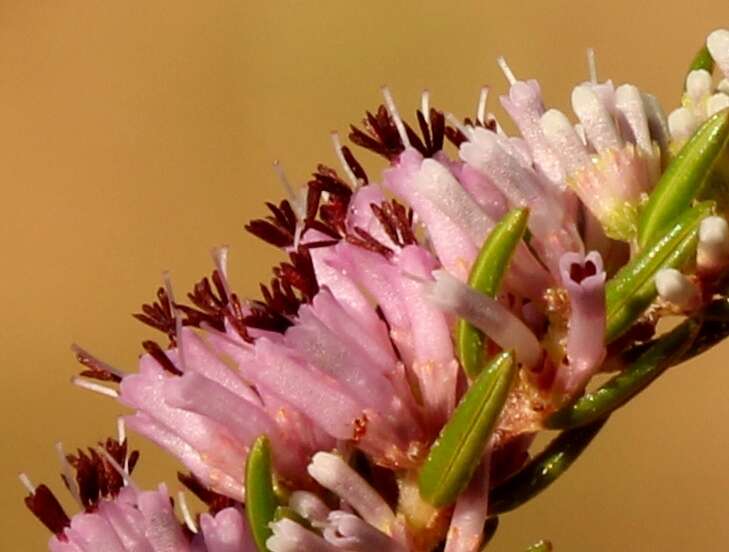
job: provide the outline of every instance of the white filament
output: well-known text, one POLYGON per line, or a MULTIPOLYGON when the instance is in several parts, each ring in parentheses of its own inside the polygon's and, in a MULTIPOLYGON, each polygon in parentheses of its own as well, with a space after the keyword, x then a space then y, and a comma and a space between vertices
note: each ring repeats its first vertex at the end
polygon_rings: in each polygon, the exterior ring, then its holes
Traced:
POLYGON ((411 146, 405 127, 393 98, 391 92, 387 86, 383 86, 381 90, 384 98, 386 107, 395 124, 397 130, 403 144, 407 148, 411 146))
POLYGON ((186 497, 183 491, 178 491, 177 496, 178 502, 180 509, 184 522, 187 527, 191 532, 196 534, 198 533, 198 529, 192 516, 187 502, 186 497))
POLYGON ((95 392, 99 394, 114 398, 118 398, 119 394, 115 389, 84 379, 78 376, 75 376, 70 379, 72 384, 84 389, 95 392))
POLYGON ((300 199, 299 195, 294 189, 287 177, 281 164, 277 159, 273 163, 273 168, 276 173, 278 178, 284 189, 294 212, 300 220, 304 219, 306 214, 305 207, 300 199))
POLYGON ((514 85, 517 81, 516 77, 503 56, 499 56, 496 61, 499 67, 502 71, 507 80, 510 85, 514 85))
POLYGON ((34 495, 36 490, 35 486, 33 484, 28 476, 24 473, 20 473, 18 476, 19 479, 24 488, 32 495, 34 495))
POLYGON ((78 504, 83 507, 80 495, 78 484, 76 480, 73 476, 72 470, 65 453, 62 442, 57 442, 55 446, 56 451, 64 478, 68 486, 69 491, 78 504))
POLYGON ((480 91, 479 99, 477 109, 476 119, 481 126, 485 125, 486 109, 489 91, 489 86, 483 86, 480 91))
POLYGON ((430 117, 429 118, 430 108, 430 92, 428 89, 424 89, 421 94, 421 111, 427 124, 429 125, 430 117))
POLYGON ((343 152, 343 148, 339 134, 336 130, 331 132, 331 137, 335 153, 345 174, 352 185, 356 189, 361 184, 350 167, 346 160, 343 152))
POLYGON ((99 446, 95 448, 109 463, 114 469, 122 478, 125 485, 133 487, 137 487, 132 480, 130 475, 127 470, 124 469, 103 446, 99 446))
POLYGON ((591 84, 598 84, 598 76, 596 60, 596 56, 595 52, 593 48, 587 48, 587 55, 588 71, 591 84))

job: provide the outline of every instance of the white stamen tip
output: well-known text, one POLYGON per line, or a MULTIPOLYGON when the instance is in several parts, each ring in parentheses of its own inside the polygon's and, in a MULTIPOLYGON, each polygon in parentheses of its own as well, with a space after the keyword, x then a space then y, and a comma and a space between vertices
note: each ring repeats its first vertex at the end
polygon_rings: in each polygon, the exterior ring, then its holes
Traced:
POLYGON ((355 189, 362 183, 358 180, 351 168, 344 155, 342 143, 338 131, 331 131, 331 137, 335 153, 346 176, 355 189))
POLYGON ((593 48, 587 48, 587 59, 590 82, 594 84, 598 84, 598 75, 597 70, 596 57, 595 52, 593 48))
POLYGON ((184 522, 187 527, 191 532, 196 534, 198 533, 198 529, 192 516, 187 502, 186 497, 183 491, 179 491, 177 494, 178 503, 184 522))
POLYGON ((70 379, 72 384, 84 389, 95 392, 99 394, 114 398, 118 398, 119 394, 117 390, 82 378, 78 376, 75 376, 70 379))
POLYGON ((496 61, 499 67, 502 71, 505 77, 510 85, 514 85, 517 81, 516 77, 503 56, 499 56, 496 61))
POLYGON ((488 100, 489 88, 488 86, 483 86, 480 91, 479 99, 477 109, 476 120, 483 126, 485 123, 487 100, 488 100))
POLYGON ((391 92, 387 86, 383 86, 381 90, 385 103, 387 109, 394 122, 401 140, 407 149, 411 145, 404 125, 391 92))
POLYGON ((665 300, 681 308, 690 308, 694 303, 698 293, 694 284, 684 275, 678 270, 671 268, 664 268, 657 272, 655 278, 655 283, 659 296, 665 300))
POLYGON ((428 89, 424 89, 421 94, 421 111, 425 119, 427 124, 429 124, 430 118, 429 119, 430 107, 430 92, 428 89))
POLYGON ((20 481, 23 486, 31 495, 35 494, 35 487, 28 476, 24 473, 19 473, 18 477, 20 481))

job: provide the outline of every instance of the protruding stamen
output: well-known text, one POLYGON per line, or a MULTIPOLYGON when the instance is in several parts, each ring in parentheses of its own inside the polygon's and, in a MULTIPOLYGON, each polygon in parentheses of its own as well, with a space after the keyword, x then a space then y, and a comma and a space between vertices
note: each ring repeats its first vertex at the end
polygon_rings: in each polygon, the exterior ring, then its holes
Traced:
POLYGON ((592 84, 598 84, 598 77, 596 61, 596 56, 595 52, 593 48, 587 48, 587 60, 589 77, 592 84))
POLYGON ((31 495, 35 494, 36 489, 27 474, 23 473, 19 473, 18 477, 20 481, 23 486, 31 495))
POLYGON ((470 139, 472 132, 470 128, 462 123, 456 116, 449 112, 445 112, 445 117, 446 121, 456 128, 465 136, 470 139))
POLYGON ((496 60, 498 65, 502 71, 510 85, 514 85, 517 81, 516 77, 503 56, 499 56, 496 60))
POLYGON ((118 398, 119 394, 117 390, 85 379, 77 376, 75 376, 70 379, 72 384, 84 389, 95 392, 99 394, 114 398, 118 398))
POLYGON ((298 194, 289 181, 281 164, 277 159, 273 163, 273 168, 288 197, 291 206, 300 221, 306 217, 306 209, 298 194))
POLYGON ((395 124, 399 135, 404 146, 407 148, 411 145, 403 122, 400 116, 392 95, 388 87, 384 85, 381 90, 384 98, 386 107, 395 124))
POLYGON ((180 312, 176 305, 175 298, 171 281, 171 277, 169 271, 163 271, 163 281, 164 287, 170 302, 171 307, 173 311, 175 319, 175 330, 177 345, 178 357, 180 368, 183 373, 186 372, 186 367, 183 343, 182 328, 182 317, 180 312))
POLYGON ((429 125, 430 117, 429 118, 430 108, 430 92, 428 89, 424 89, 421 94, 421 111, 427 124, 429 125))
POLYGON ((480 91, 476 117, 477 122, 483 126, 485 125, 486 109, 489 91, 489 86, 483 86, 480 91))
POLYGON ((329 513, 329 509, 323 501, 315 494, 307 491, 294 491, 289 498, 289 506, 300 515, 311 522, 321 521, 325 521, 329 513))
POLYGON ((126 486, 136 487, 130 475, 127 470, 123 468, 105 448, 99 445, 96 449, 98 453, 102 455, 122 478, 126 486))
POLYGON ((178 503, 182 517, 186 526, 192 533, 196 534, 198 533, 198 529, 192 516, 187 502, 186 497, 183 491, 178 491, 177 495, 178 503))
POLYGON ((361 184, 347 162, 343 152, 343 147, 338 131, 331 131, 331 137, 335 152, 345 174, 352 185, 356 189, 361 184))
POLYGON ((126 429, 124 419, 120 417, 117 420, 117 437, 120 444, 123 444, 126 440, 126 429))
POLYGON ((228 281, 228 255, 229 249, 227 245, 216 247, 211 250, 211 256, 214 264, 220 276, 222 284, 227 296, 230 297, 232 293, 228 281))
POLYGON ((695 285, 684 275, 678 270, 671 268, 665 268, 660 270, 656 273, 655 280, 656 288, 660 297, 682 309, 689 309, 696 305, 698 295, 698 291, 695 285))
POLYGON ((70 463, 69 463, 64 450, 62 442, 56 442, 55 448, 61 468, 63 477, 71 494, 78 504, 83 507, 77 482, 73 475, 70 463))

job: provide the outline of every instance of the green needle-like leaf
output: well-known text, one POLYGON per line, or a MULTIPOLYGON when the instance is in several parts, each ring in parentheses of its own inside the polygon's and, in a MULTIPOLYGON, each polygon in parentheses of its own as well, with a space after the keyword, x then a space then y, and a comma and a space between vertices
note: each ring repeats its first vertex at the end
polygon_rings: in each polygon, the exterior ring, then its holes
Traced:
POLYGON ((540 541, 528 547, 525 552, 550 552, 553 550, 553 546, 551 542, 546 540, 540 540, 540 541))
POLYGON ((714 61, 706 46, 703 46, 696 54, 693 59, 689 67, 689 72, 697 70, 705 70, 710 73, 712 73, 714 68, 714 61))
POLYGON ((542 452, 537 455, 517 473, 493 489, 489 497, 489 514, 496 515, 510 511, 530 500, 545 489, 565 472, 586 448, 603 426, 606 420, 604 419, 589 425, 563 432, 550 443, 542 452))
POLYGON ((670 332, 657 339, 626 369, 611 379, 594 392, 586 394, 571 404, 555 412, 545 420, 545 426, 554 429, 567 429, 585 425, 604 418, 626 403, 650 384, 687 351, 696 338, 700 325, 697 321, 690 319, 685 321, 670 332))
POLYGON ((673 228, 621 269, 606 285, 606 342, 612 342, 631 326, 634 321, 642 314, 655 298, 657 293, 654 281, 655 273, 662 268, 679 268, 694 257, 698 240, 698 230, 701 220, 711 213, 712 203, 704 202, 683 213, 676 222, 673 228))
MULTIPOLYGON (((499 291, 512 254, 524 235, 529 213, 527 208, 520 208, 511 211, 505 215, 493 229, 485 241, 469 275, 469 285, 482 293, 491 297, 495 297, 499 291)), ((456 340, 459 358, 466 373, 470 378, 476 377, 483 367, 483 356, 484 338, 483 333, 465 320, 461 319, 458 323, 456 333, 456 340)))
POLYGON ((643 248, 655 241, 672 225, 673 221, 685 211, 699 195, 717 160, 723 153, 729 140, 729 108, 717 113, 706 121, 683 147, 662 175, 643 210, 639 221, 638 238, 639 245, 643 248))
POLYGON ((426 501, 437 508, 451 504, 468 484, 476 468, 482 459, 484 451, 506 400, 517 366, 512 352, 503 352, 494 358, 481 373, 466 393, 447 424, 443 428, 438 438, 433 445, 419 475, 418 484, 421 496, 426 501))
POLYGON ((245 474, 246 505, 245 509, 247 517, 255 543, 259 552, 267 552, 266 541, 272 534, 269 524, 274 519, 278 505, 274 489, 271 462, 271 454, 269 441, 265 435, 261 435, 255 441, 249 452, 246 465, 245 474))

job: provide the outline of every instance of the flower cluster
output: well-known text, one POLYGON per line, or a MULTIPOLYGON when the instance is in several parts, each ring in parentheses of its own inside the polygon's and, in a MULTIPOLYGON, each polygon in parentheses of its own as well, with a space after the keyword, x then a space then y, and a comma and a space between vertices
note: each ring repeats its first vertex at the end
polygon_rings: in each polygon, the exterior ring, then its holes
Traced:
POLYGON ((25 475, 29 507, 52 532, 51 551, 180 551, 421 551, 474 552, 486 544, 501 513, 517 507, 547 486, 580 454, 611 414, 672 365, 692 357, 729 334, 725 276, 729 261, 729 227, 724 217, 729 200, 729 30, 711 33, 687 78, 681 107, 666 117, 655 98, 632 85, 599 82, 592 54, 589 80, 574 87, 570 101, 577 120, 544 105, 538 82, 518 79, 503 59, 498 60, 510 85, 500 102, 520 133, 509 136, 487 110, 488 88, 482 91, 475 118, 462 120, 432 107, 425 92, 413 126, 404 121, 386 87, 383 104, 348 134, 352 143, 384 158, 390 166, 374 180, 336 133, 332 139, 343 173, 320 165, 303 191, 293 188, 279 169, 290 198, 267 205, 271 215, 249 223, 247 230, 287 254, 258 300, 241 299, 231 288, 224 247, 213 251, 214 271, 195 286, 187 304, 175 300, 169 279, 136 317, 162 333, 166 342, 146 341, 137 372, 124 373, 75 346, 83 370, 75 384, 116 398, 131 411, 122 426, 157 443, 190 470, 179 479, 211 509, 195 518, 179 496, 184 523, 177 522, 166 488, 141 492, 130 478, 137 456, 127 456, 125 436, 63 460, 65 484, 85 511, 70 519, 46 486, 34 487, 25 475), (536 433, 545 428, 561 429, 560 435, 542 452, 529 451, 536 433), (668 315, 684 319, 673 331, 659 335, 657 323, 668 315), (596 391, 588 387, 594 375, 614 371, 615 377, 596 391), (724 79, 714 85, 714 64, 724 79))

